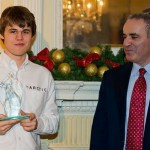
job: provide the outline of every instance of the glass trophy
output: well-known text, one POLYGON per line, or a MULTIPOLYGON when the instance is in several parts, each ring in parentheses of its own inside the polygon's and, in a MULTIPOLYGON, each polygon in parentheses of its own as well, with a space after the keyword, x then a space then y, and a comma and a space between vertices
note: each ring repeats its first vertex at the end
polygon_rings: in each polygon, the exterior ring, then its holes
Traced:
POLYGON ((17 119, 27 118, 27 116, 21 116, 20 114, 22 98, 22 86, 20 82, 19 82, 17 78, 15 78, 11 73, 9 77, 9 78, 3 82, 0 83, 1 90, 0 91, 1 93, 0 94, 2 95, 0 101, 4 108, 5 114, 8 117, 4 118, 0 119, 0 120, 4 120, 17 119))
POLYGON ((4 106, 6 115, 9 117, 16 116, 18 116, 20 112, 21 105, 21 101, 22 99, 20 95, 17 94, 12 85, 7 85, 6 90, 6 94, 4 106))

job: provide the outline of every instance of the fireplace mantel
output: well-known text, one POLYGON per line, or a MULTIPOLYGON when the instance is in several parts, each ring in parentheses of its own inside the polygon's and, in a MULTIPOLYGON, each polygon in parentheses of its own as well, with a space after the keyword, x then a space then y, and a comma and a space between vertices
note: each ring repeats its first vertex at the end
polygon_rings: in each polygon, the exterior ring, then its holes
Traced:
POLYGON ((55 135, 54 138, 49 137, 46 139, 42 139, 42 150, 89 150, 90 137, 92 121, 93 121, 93 116, 96 108, 99 92, 101 82, 94 82, 74 81, 55 81, 56 95, 56 99, 59 111, 60 117, 60 125, 58 135, 55 135))
POLYGON ((76 81, 55 81, 56 89, 56 99, 59 100, 96 100, 98 99, 98 95, 100 86, 100 82, 92 82, 76 81))

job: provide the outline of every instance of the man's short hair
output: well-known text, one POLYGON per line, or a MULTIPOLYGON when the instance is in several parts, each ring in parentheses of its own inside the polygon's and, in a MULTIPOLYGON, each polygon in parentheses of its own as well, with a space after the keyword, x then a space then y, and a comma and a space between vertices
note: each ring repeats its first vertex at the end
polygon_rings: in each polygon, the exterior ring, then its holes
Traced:
POLYGON ((36 24, 34 15, 25 7, 21 6, 12 6, 7 8, 2 12, 2 14, 0 20, 0 34, 2 34, 3 36, 6 27, 7 25, 12 26, 14 24, 15 24, 22 28, 26 26, 31 27, 32 32, 32 36, 34 36, 36 33, 36 24))

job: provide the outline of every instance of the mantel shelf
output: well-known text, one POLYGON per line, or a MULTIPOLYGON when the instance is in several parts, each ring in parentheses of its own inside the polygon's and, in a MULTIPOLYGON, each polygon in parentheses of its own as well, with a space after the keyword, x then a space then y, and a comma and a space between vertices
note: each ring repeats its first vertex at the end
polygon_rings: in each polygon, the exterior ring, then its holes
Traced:
POLYGON ((56 95, 56 99, 59 100, 98 100, 99 91, 101 82, 92 82, 76 81, 55 81, 56 95))

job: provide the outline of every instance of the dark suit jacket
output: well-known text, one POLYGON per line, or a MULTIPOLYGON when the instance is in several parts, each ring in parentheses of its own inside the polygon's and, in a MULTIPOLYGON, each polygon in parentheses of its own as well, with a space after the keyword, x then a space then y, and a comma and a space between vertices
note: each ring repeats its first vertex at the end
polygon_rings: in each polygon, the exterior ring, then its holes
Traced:
MULTIPOLYGON (((90 150, 123 150, 124 142, 125 138, 125 128, 126 106, 126 102, 127 90, 130 76, 132 67, 134 65, 131 63, 127 63, 127 64, 121 67, 114 69, 108 71, 104 74, 100 89, 98 105, 97 106, 93 121, 91 136, 90 150)), ((143 150, 150 150, 150 110, 148 110, 144 136, 144 146, 143 150)))

